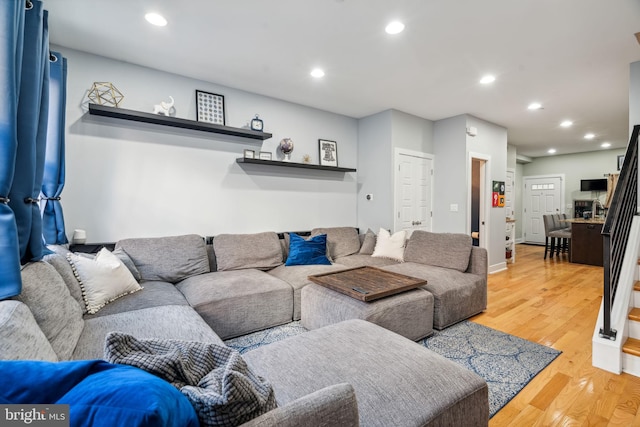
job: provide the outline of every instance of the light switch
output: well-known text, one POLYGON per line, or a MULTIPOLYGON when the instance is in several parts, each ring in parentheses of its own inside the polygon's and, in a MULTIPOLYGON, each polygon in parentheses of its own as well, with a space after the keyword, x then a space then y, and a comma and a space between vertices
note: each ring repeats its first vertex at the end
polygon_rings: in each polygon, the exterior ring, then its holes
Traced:
POLYGON ((458 204, 451 204, 450 207, 450 211, 453 212, 457 212, 458 210, 458 204))

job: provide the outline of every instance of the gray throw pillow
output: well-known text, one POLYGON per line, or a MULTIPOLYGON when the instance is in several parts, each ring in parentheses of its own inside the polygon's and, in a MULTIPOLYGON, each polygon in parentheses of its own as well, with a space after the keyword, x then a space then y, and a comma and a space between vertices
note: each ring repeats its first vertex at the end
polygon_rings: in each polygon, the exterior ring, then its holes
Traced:
POLYGON ((369 255, 373 254, 375 248, 376 242, 376 236, 374 232, 370 229, 368 229, 364 236, 364 240, 363 241, 360 249, 358 253, 362 255, 369 255))

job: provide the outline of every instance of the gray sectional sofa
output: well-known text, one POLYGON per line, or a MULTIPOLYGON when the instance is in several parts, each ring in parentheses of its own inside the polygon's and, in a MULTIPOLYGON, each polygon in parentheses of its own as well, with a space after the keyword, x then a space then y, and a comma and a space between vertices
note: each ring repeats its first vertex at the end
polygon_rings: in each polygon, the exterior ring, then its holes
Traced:
MULTIPOLYGON (((285 266, 289 241, 272 232, 243 235, 218 235, 210 246, 198 235, 120 240, 114 251, 145 289, 113 300, 94 314, 87 314, 82 291, 62 247, 41 261, 29 264, 22 269, 23 291, 15 300, 0 301, 0 360, 22 359, 55 361, 102 358, 105 335, 114 330, 143 338, 179 339, 225 345, 223 340, 297 320, 304 319, 304 307, 317 305, 307 276, 362 265, 371 265, 428 280, 427 284, 402 298, 419 300, 427 313, 422 319, 438 330, 485 310, 487 298, 487 251, 471 246, 471 239, 463 235, 414 232, 406 244, 404 263, 373 257, 354 227, 315 229, 310 234, 326 233, 332 265, 285 266)), ((335 425, 427 426, 488 424, 488 394, 485 380, 412 341, 354 314, 346 319, 336 317, 304 334, 252 350, 243 355, 249 367, 272 383, 279 407, 245 424, 254 426, 335 425)))

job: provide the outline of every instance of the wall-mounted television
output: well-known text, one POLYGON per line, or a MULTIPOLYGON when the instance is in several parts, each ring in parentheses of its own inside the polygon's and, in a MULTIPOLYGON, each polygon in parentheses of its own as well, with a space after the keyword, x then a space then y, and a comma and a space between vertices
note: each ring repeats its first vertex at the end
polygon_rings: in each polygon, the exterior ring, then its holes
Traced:
POLYGON ((591 191, 607 191, 607 179, 585 179, 581 180, 580 191, 586 192, 591 191))

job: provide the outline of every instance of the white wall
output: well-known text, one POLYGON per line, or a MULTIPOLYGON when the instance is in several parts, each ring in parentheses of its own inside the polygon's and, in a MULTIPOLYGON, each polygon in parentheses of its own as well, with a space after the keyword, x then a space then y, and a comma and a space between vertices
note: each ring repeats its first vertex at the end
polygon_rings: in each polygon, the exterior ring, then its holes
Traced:
MULTIPOLYGON (((605 178, 605 174, 617 172, 617 156, 625 153, 625 149, 615 149, 582 153, 541 157, 536 158, 530 163, 523 165, 523 176, 558 174, 565 174, 565 213, 573 217, 573 200, 590 200, 597 196, 597 192, 580 192, 580 179, 598 179, 605 178)), ((606 199, 606 192, 600 192, 599 198, 603 203, 606 199)))
POLYGON ((392 126, 392 142, 393 148, 401 148, 414 151, 433 154, 433 122, 429 120, 402 112, 397 110, 391 110, 392 126))
POLYGON ((313 164, 318 162, 318 138, 337 141, 339 166, 356 167, 358 124, 355 119, 217 85, 55 46, 68 60, 66 165, 67 181, 62 197, 68 235, 76 228, 86 229, 89 242, 114 241, 123 237, 154 236, 188 233, 207 235, 264 231, 305 230, 315 226, 356 225, 357 178, 355 173, 341 173, 248 165, 242 167, 235 162, 245 148, 275 152, 278 142, 285 137, 291 137, 295 145, 292 161, 300 161, 303 154, 310 154, 313 164), (263 143, 209 133, 182 130, 86 115, 82 107, 86 93, 94 81, 111 81, 125 96, 122 108, 152 112, 153 105, 173 95, 178 117, 195 120, 195 89, 225 95, 227 126, 244 127, 257 112, 264 121, 266 131, 274 135, 263 143))

